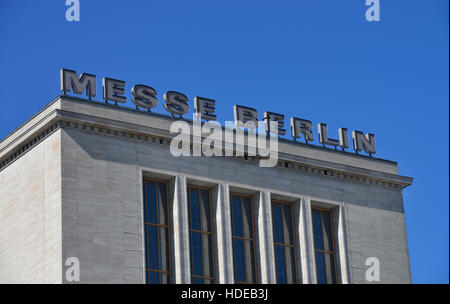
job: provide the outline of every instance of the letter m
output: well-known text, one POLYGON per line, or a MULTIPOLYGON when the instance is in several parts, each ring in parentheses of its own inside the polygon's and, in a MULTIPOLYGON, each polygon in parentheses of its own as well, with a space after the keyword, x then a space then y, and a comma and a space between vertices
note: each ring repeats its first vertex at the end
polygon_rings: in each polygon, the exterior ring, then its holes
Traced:
POLYGON ((65 69, 61 69, 60 73, 61 77, 61 89, 64 93, 69 92, 73 89, 74 93, 81 94, 86 90, 86 95, 90 98, 96 96, 96 76, 91 74, 83 73, 78 77, 76 72, 72 70, 65 69))

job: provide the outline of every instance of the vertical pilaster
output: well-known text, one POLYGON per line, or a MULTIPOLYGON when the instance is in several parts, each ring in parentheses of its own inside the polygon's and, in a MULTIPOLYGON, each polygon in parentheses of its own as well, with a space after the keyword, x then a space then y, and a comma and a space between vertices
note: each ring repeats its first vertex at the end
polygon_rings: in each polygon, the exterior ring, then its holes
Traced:
POLYGON ((263 191, 255 195, 254 200, 254 216, 256 220, 256 227, 257 261, 259 266, 258 277, 260 283, 267 284, 276 283, 276 275, 274 255, 273 236, 272 216, 271 207, 271 197, 269 192, 263 191))
MULTIPOLYGON (((346 228, 345 213, 345 208, 342 203, 339 207, 337 217, 337 240, 336 249, 337 253, 336 255, 338 272, 340 281, 339 283, 344 284, 350 284, 350 273, 348 261, 347 241, 346 236, 347 238, 346 228)), ((333 215, 336 215, 336 212, 333 212, 333 215)))
POLYGON ((232 235, 231 217, 230 202, 230 193, 228 184, 219 184, 212 190, 212 196, 214 236, 215 257, 216 255, 215 265, 216 283, 223 284, 234 284, 234 278, 233 256, 232 235))
POLYGON ((297 226, 300 242, 299 246, 300 252, 300 258, 302 281, 303 284, 308 284, 315 283, 316 281, 315 263, 312 224, 312 220, 311 207, 310 200, 305 198, 301 198, 297 204, 299 212, 298 215, 298 219, 299 221, 297 226))
POLYGON ((304 230, 302 226, 304 222, 302 218, 302 208, 301 201, 300 199, 293 202, 293 215, 292 213, 294 223, 293 230, 295 242, 295 248, 296 256, 295 256, 297 272, 298 280, 301 283, 306 283, 302 273, 308 269, 304 270, 304 266, 302 262, 305 253, 302 251, 302 247, 305 241, 303 236, 304 230))
POLYGON ((171 228, 172 250, 173 254, 172 259, 173 282, 179 284, 186 284, 191 282, 190 267, 189 234, 189 230, 187 198, 187 184, 185 176, 177 176, 169 182, 170 193, 171 213, 171 228))

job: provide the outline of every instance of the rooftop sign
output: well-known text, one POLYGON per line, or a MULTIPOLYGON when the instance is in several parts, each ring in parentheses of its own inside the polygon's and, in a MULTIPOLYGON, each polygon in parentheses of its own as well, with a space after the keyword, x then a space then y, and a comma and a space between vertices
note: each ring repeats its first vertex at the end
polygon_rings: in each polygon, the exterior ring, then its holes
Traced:
MULTIPOLYGON (((83 73, 79 77, 74 70, 61 69, 61 90, 66 94, 72 91, 76 94, 86 94, 90 100, 97 95, 97 88, 96 75, 83 73)), ((131 92, 133 96, 131 100, 135 105, 137 109, 144 109, 150 111, 158 105, 157 91, 148 85, 138 84, 132 87, 131 92)), ((168 91, 162 96, 165 102, 164 109, 174 117, 180 117, 189 112, 190 107, 188 103, 189 99, 185 94, 175 91, 168 91)), ((128 102, 125 93, 125 81, 105 77, 102 81, 103 93, 103 98, 106 103, 111 102, 116 104, 128 102)), ((253 108, 240 105, 233 105, 235 127, 256 130, 258 126, 258 111, 253 108)), ((318 127, 319 141, 323 146, 340 147, 343 151, 349 147, 349 137, 347 128, 338 128, 339 139, 329 138, 327 124, 319 122, 318 127)), ((290 121, 291 135, 294 140, 303 138, 306 143, 314 142, 313 123, 309 120, 291 116, 290 121)), ((197 96, 194 99, 194 113, 200 118, 206 121, 214 121, 218 118, 215 109, 216 100, 197 96)), ((352 131, 353 149, 357 153, 363 150, 370 155, 376 153, 375 135, 370 133, 366 134, 357 130, 352 131)), ((285 115, 268 111, 264 112, 265 132, 280 136, 286 135, 285 122, 285 115), (272 122, 277 122, 278 128, 271 128, 272 122)))

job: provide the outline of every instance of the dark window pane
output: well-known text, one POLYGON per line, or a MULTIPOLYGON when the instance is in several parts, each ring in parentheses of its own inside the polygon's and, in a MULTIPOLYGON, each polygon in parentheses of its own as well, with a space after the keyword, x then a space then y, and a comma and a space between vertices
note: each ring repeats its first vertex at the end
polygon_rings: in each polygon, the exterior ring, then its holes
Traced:
POLYGON ((147 247, 148 253, 148 268, 151 269, 158 270, 159 267, 158 262, 158 243, 157 232, 157 228, 156 226, 146 225, 147 227, 147 241, 148 249, 147 247))
POLYGON ((190 218, 191 224, 190 222, 191 228, 191 229, 196 230, 201 230, 200 219, 200 213, 199 198, 199 194, 197 189, 190 188, 189 193, 190 218))
POLYGON ((146 199, 145 206, 146 210, 145 217, 145 221, 151 223, 157 223, 156 194, 156 187, 155 182, 151 181, 147 181, 145 182, 146 194, 146 199))
POLYGON ((167 199, 166 184, 164 183, 158 182, 158 212, 159 210, 158 219, 158 224, 166 225, 168 224, 167 215, 167 199))
POLYGON ((157 272, 149 271, 147 271, 147 283, 152 284, 159 284, 159 277, 157 272))
POLYGON ((170 283, 170 273, 160 273, 161 270, 170 272, 170 250, 168 222, 167 188, 167 184, 161 181, 147 180, 143 180, 144 196, 144 219, 146 266, 146 279, 147 283, 170 283), (160 226, 165 225, 165 227, 160 226))
POLYGON ((277 281, 277 283, 281 284, 285 284, 287 283, 286 270, 285 255, 284 248, 285 247, 276 245, 275 247, 276 261, 277 281))
POLYGON ((253 234, 253 223, 251 205, 251 200, 248 196, 234 195, 231 196, 232 208, 233 246, 235 281, 237 282, 256 283, 256 267, 254 259, 255 253, 253 234))
POLYGON ((313 209, 312 211, 313 225, 314 243, 315 249, 318 249, 323 250, 323 248, 322 227, 321 214, 320 210, 313 209))
POLYGON ((241 200, 239 196, 233 196, 232 199, 232 205, 233 211, 232 209, 233 215, 233 235, 242 237, 243 236, 242 225, 242 217, 241 204, 241 200))
POLYGON ((245 282, 245 268, 244 249, 243 240, 239 239, 234 239, 234 251, 235 271, 235 280, 241 282, 245 282))
POLYGON ((192 247, 191 251, 192 255, 191 258, 192 270, 192 274, 194 275, 198 275, 202 276, 203 274, 203 268, 202 251, 201 238, 201 234, 197 232, 191 232, 191 243, 192 247))
POLYGON ((335 263, 335 259, 333 243, 332 223, 331 221, 332 215, 331 210, 326 210, 312 209, 313 219, 314 238, 316 253, 316 260, 317 280, 319 284, 329 284, 336 283, 335 263), (325 252, 321 251, 325 249, 325 252))
POLYGON ((209 191, 207 190, 200 190, 201 198, 201 204, 202 226, 201 224, 202 229, 200 230, 207 232, 211 232, 211 223, 210 202, 210 198, 209 191))
POLYGON ((322 252, 316 251, 316 266, 317 278, 317 282, 320 284, 326 284, 327 282, 327 277, 324 258, 324 253, 322 252))
POLYGON ((203 284, 203 280, 202 278, 194 277, 192 279, 192 283, 195 284, 203 284))
POLYGON ((294 247, 295 243, 294 239, 292 204, 286 203, 280 203, 272 202, 272 215, 275 247, 277 279, 277 282, 281 284, 287 284, 297 283, 296 262, 295 248, 294 247))
POLYGON ((189 219, 190 225, 191 263, 191 268, 192 282, 199 284, 203 283, 203 280, 193 276, 201 276, 214 277, 213 248, 211 232, 212 232, 211 215, 211 211, 210 190, 202 189, 190 186, 188 187, 189 199, 189 219))
POLYGON ((273 217, 273 221, 274 241, 281 244, 284 243, 283 230, 283 225, 282 221, 281 208, 279 204, 273 204, 272 211, 273 217))

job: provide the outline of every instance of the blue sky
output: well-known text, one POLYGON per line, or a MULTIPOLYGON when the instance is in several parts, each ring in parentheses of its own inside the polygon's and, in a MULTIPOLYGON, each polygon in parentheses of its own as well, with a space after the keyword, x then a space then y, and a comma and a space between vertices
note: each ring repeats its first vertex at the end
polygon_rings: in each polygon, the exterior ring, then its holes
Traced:
MULTIPOLYGON (((338 1, 330 0, 274 1, 170 1, 138 1, 81 0, 81 21, 69 23, 65 19, 65 0, 0 0, 0 52, 1 82, 0 139, 5 136, 59 94, 59 68, 66 68, 96 74, 99 79, 106 76, 127 81, 127 96, 131 107, 131 85, 141 83, 149 85, 158 91, 160 104, 154 111, 165 113, 161 103, 163 93, 168 90, 182 91, 190 98, 191 112, 194 95, 217 100, 217 111, 220 121, 233 119, 232 105, 238 104, 254 107, 261 113, 269 111, 310 119, 315 125, 320 122, 327 122, 331 137, 341 127, 375 133, 377 144, 377 157, 398 161, 400 174, 414 177, 414 185, 404 190, 406 220, 413 279, 414 283, 449 283, 449 209, 449 144, 449 79, 448 0, 381 0, 381 21, 369 23, 365 19, 365 0, 338 1)), ((99 84, 97 100, 102 100, 99 84)))

